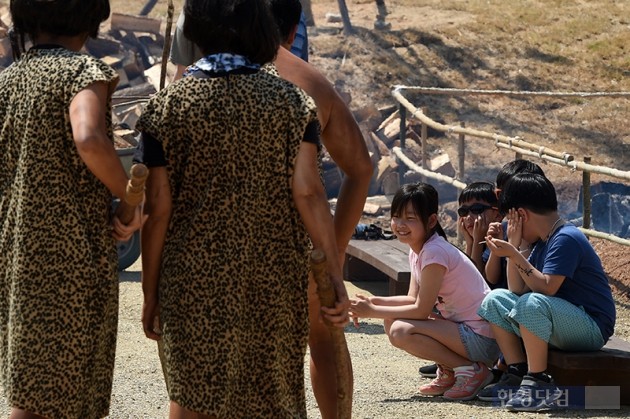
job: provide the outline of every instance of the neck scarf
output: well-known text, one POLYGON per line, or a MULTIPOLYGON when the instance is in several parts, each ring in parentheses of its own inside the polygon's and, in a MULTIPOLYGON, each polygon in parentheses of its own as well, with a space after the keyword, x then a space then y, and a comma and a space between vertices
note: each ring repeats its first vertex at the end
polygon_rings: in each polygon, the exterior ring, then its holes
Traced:
POLYGON ((247 58, 244 56, 228 53, 219 53, 205 56, 187 68, 183 75, 184 76, 190 76, 200 72, 208 76, 214 76, 221 75, 240 70, 247 69, 255 71, 259 70, 261 66, 259 64, 253 63, 247 58))

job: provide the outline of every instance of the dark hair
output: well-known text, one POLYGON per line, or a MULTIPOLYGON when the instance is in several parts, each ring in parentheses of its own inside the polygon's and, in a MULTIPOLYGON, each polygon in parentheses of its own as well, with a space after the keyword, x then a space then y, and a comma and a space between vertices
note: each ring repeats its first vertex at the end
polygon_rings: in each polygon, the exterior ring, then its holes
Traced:
POLYGON ((281 39, 283 42, 287 40, 294 29, 299 22, 302 11, 302 6, 299 0, 270 0, 273 15, 279 30, 281 39))
POLYGON ((520 159, 516 159, 504 165, 497 175, 496 180, 496 189, 502 190, 511 177, 519 173, 528 173, 542 175, 544 178, 545 174, 541 167, 537 164, 528 160, 520 159))
POLYGON ((23 51, 24 39, 27 34, 32 39, 42 33, 46 33, 61 36, 75 36, 85 33, 94 38, 98 35, 99 25, 108 18, 110 14, 109 0, 10 0, 10 7, 11 16, 17 45, 13 45, 14 49, 18 46, 23 51))
MULTIPOLYGON (((434 187, 425 183, 419 182, 401 186, 394 196, 391 205, 391 216, 394 217, 400 216, 404 211, 408 203, 411 202, 415 213, 427 228, 429 217, 433 214, 437 214, 438 210, 438 193, 434 187)), ((438 221, 432 231, 427 236, 427 238, 436 232, 446 239, 446 234, 438 221)))
POLYGON ((489 182, 479 181, 481 182, 474 182, 466 186, 462 191, 459 196, 458 200, 459 204, 475 199, 484 201, 491 205, 496 206, 498 202, 497 197, 495 193, 495 187, 493 183, 489 182))
POLYGON ((499 203, 499 210, 505 212, 513 208, 525 208, 535 213, 544 215, 557 211, 557 198, 555 189, 552 183, 544 176, 538 174, 526 173, 521 173, 513 176, 506 184, 500 196, 499 203))
POLYGON ((199 46, 203 54, 231 53, 245 56, 253 62, 261 65, 274 60, 280 44, 280 39, 278 29, 272 14, 268 0, 186 0, 184 8, 185 19, 184 24, 184 36, 199 46))

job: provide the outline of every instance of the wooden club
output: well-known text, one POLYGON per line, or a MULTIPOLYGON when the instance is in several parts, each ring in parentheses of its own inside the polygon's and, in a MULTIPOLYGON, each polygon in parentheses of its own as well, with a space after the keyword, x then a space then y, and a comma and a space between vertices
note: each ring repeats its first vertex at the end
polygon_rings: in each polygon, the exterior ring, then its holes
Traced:
POLYGON ((123 224, 129 224, 133 218, 135 209, 137 206, 141 204, 144 197, 144 191, 145 183, 149 173, 148 168, 143 164, 134 164, 130 170, 130 178, 127 184, 125 195, 116 210, 116 215, 123 224))
MULTIPOLYGON (((326 323, 331 334, 334 350, 336 367, 337 387, 337 419, 350 419, 352 408, 352 369, 350 357, 343 329, 331 325, 326 323)), ((335 291, 326 270, 326 257, 323 251, 319 249, 314 249, 311 253, 311 270, 317 285, 317 290, 321 305, 325 307, 334 307, 337 300, 335 291)))

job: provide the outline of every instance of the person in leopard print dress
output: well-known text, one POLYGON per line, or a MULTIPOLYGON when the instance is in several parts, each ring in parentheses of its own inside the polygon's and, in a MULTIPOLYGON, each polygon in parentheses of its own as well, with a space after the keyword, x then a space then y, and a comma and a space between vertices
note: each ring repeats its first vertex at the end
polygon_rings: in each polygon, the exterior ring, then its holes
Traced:
POLYGON ((342 328, 347 322, 348 298, 343 284, 332 217, 318 168, 319 126, 315 104, 300 88, 260 68, 274 59, 280 41, 267 0, 188 0, 184 7, 186 36, 197 44, 206 56, 189 68, 183 78, 156 94, 147 104, 136 126, 143 134, 136 158, 151 167, 147 187, 147 210, 150 215, 142 236, 143 327, 148 338, 163 341, 166 383, 171 402, 169 417, 272 418, 305 418, 304 361, 309 327, 307 301, 309 240, 327 255, 327 268, 339 297, 335 309, 322 309, 332 323, 342 328))
POLYGON ((40 1, 12 0, 10 9, 18 39, 29 37, 33 45, 28 51, 13 47, 20 58, 0 74, 0 270, 0 385, 11 409, 11 418, 98 418, 108 415, 113 375, 118 309, 118 285, 116 240, 126 240, 141 226, 141 211, 137 210, 134 219, 127 227, 111 216, 112 195, 124 196, 127 177, 113 146, 110 97, 117 82, 116 73, 103 62, 79 52, 89 35, 95 36, 100 23, 110 15, 108 0, 40 1))

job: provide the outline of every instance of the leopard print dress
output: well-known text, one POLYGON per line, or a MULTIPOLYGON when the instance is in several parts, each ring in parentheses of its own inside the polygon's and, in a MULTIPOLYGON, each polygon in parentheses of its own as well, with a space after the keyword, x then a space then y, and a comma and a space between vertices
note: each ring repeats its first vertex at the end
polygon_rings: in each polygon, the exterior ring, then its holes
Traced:
POLYGON ((173 210, 164 248, 159 289, 160 312, 163 335, 167 384, 171 400, 190 410, 223 418, 289 418, 306 417, 304 389, 304 360, 308 335, 307 288, 309 241, 293 201, 290 184, 294 162, 307 124, 318 119, 312 99, 293 85, 267 72, 259 71, 254 74, 207 78, 186 77, 158 93, 146 106, 136 127, 161 141, 168 160, 167 170, 173 197, 173 210))
MULTIPOLYGON (((86 55, 52 47, 30 49, 19 61, 0 73, 0 271, 0 383, 10 405, 52 418, 96 418, 108 415, 114 365, 118 304, 117 254, 110 227, 111 194, 87 168, 79 156, 72 135, 69 114, 70 103, 77 93, 96 81, 108 83, 113 90, 117 77, 114 71, 102 62, 86 55)), ((108 130, 111 135, 111 116, 107 110, 108 130)))

